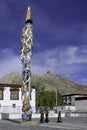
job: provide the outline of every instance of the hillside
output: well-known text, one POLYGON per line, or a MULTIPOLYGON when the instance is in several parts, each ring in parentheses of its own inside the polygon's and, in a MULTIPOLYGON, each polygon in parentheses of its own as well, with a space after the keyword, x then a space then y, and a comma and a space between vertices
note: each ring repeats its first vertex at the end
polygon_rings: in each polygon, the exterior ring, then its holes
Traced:
POLYGON ((16 84, 20 85, 22 81, 22 77, 19 75, 15 73, 12 73, 0 79, 0 83, 15 84, 16 84))
MULTIPOLYGON (((58 75, 54 75, 49 73, 46 74, 41 76, 37 75, 32 75, 32 85, 36 87, 36 89, 43 89, 51 91, 54 90, 58 90, 61 94, 76 93, 87 93, 87 86, 80 85, 66 79, 58 75)), ((0 78, 0 83, 16 84, 21 84, 22 82, 22 77, 19 75, 15 73, 12 73, 8 75, 1 79, 0 78)))

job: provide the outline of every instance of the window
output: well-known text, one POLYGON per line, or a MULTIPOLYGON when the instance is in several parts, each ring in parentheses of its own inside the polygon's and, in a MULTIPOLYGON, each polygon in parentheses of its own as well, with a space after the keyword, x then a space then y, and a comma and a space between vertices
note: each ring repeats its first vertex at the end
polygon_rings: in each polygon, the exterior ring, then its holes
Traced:
POLYGON ((10 92, 10 100, 19 100, 19 90, 17 89, 11 89, 10 92))
POLYGON ((71 97, 68 97, 68 105, 71 105, 71 97))
POLYGON ((12 104, 12 108, 16 108, 16 104, 12 104))
POLYGON ((71 97, 69 97, 69 101, 71 102, 71 97))
POLYGON ((65 104, 67 101, 67 97, 64 97, 63 99, 65 104))
POLYGON ((3 89, 0 89, 0 100, 3 100, 3 89))

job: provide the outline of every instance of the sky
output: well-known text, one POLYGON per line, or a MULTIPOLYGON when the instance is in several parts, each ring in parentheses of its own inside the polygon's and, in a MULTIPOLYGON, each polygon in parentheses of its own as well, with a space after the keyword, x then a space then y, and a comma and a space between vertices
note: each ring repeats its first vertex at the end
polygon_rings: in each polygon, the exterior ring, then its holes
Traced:
POLYGON ((51 73, 62 76, 66 78, 79 84, 86 85, 87 85, 87 1, 85 0, 0 0, 0 79, 8 74, 15 72, 19 74, 23 73, 22 72, 22 64, 20 59, 21 37, 21 31, 25 24, 25 20, 28 6, 32 7, 31 8, 32 17, 33 23, 33 44, 32 63, 31 68, 32 74, 36 74, 41 75, 45 74, 49 70, 51 73))

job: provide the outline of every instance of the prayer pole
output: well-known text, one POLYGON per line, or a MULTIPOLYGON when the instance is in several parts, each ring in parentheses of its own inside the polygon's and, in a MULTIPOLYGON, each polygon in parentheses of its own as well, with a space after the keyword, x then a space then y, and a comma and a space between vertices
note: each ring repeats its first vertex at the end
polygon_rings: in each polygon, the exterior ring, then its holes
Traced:
POLYGON ((33 41, 32 28, 32 24, 31 15, 31 11, 30 7, 28 7, 26 19, 24 29, 23 27, 21 40, 22 46, 20 52, 22 64, 23 64, 22 77, 22 89, 21 87, 22 95, 22 104, 23 102, 22 111, 22 119, 26 121, 30 121, 31 120, 32 112, 32 108, 30 104, 31 90, 32 92, 31 83, 31 66, 32 50, 33 41))

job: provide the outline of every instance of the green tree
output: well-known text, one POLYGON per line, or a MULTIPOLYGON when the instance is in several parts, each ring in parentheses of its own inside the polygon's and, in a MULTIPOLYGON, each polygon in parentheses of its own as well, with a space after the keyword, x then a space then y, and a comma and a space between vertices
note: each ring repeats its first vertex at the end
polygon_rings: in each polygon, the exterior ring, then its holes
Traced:
POLYGON ((39 91, 39 95, 38 93, 39 96, 37 98, 37 103, 36 101, 37 105, 38 106, 40 107, 41 106, 53 108, 55 105, 55 92, 53 91, 39 91))
POLYGON ((57 96, 58 100, 58 106, 63 105, 63 99, 61 94, 57 91, 58 98, 57 96))
MULTIPOLYGON (((46 87, 43 86, 41 90, 41 87, 38 87, 38 92, 36 94, 36 106, 39 107, 43 107, 41 106, 53 108, 56 104, 56 95, 55 91, 47 91, 43 89, 46 87)), ((62 96, 58 91, 57 94, 57 102, 58 100, 57 104, 59 105, 63 105, 63 101, 62 96)))

